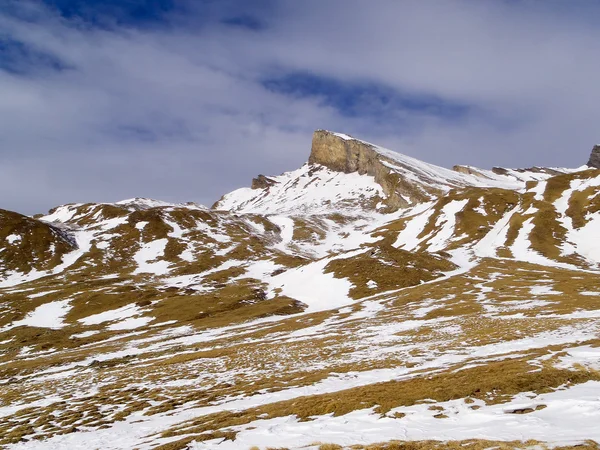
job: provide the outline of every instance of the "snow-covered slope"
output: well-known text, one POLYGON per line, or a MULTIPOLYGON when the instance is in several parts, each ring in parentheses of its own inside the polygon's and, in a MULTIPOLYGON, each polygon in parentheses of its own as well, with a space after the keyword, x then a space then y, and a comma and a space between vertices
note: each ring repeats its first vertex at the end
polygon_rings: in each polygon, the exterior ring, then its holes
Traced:
POLYGON ((269 214, 287 214, 300 215, 305 214, 354 213, 368 209, 381 209, 385 206, 382 202, 385 195, 380 185, 375 182, 373 177, 356 173, 348 174, 334 171, 317 164, 306 164, 299 169, 278 176, 268 177, 272 182, 271 186, 261 189, 242 188, 225 195, 213 208, 242 213, 269 214))
POLYGON ((470 186, 481 187, 518 188, 528 181, 540 181, 562 173, 570 173, 587 169, 587 165, 575 169, 567 168, 541 168, 537 167, 529 169, 511 169, 497 168, 493 170, 482 169, 470 166, 455 166, 454 170, 443 168, 377 145, 344 134, 326 131, 325 133, 335 136, 345 141, 356 142, 372 149, 377 154, 384 158, 382 163, 399 174, 416 183, 423 183, 444 190, 454 187, 463 187, 470 186))
POLYGON ((600 206, 600 174, 594 169, 556 176, 546 181, 538 182, 523 190, 505 191, 474 190, 464 193, 456 192, 437 201, 410 209, 393 227, 402 227, 396 238, 395 246, 412 251, 416 250, 429 252, 459 250, 474 259, 484 257, 513 259, 551 266, 588 269, 599 267, 600 261, 599 249, 594 236, 600 236, 600 224, 598 217, 600 206))

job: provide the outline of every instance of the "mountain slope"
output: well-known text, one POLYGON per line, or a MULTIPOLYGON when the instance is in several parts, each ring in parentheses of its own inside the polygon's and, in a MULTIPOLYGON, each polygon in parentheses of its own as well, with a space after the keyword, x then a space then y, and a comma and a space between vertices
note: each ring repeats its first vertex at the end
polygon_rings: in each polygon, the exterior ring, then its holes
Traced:
POLYGON ((544 448, 544 444, 597 448, 599 411, 600 253, 595 237, 600 234, 600 170, 584 166, 577 169, 484 170, 466 166, 446 170, 341 134, 316 131, 308 163, 296 171, 273 177, 258 176, 252 187, 227 194, 212 208, 136 198, 112 204, 65 204, 36 219, 0 210, 0 446, 17 449, 163 448, 246 449, 253 447, 319 448, 318 441, 347 447, 391 440, 414 441, 405 448, 544 448))
POLYGON ((2 279, 0 286, 21 283, 20 273, 34 273, 41 277, 45 270, 47 273, 60 271, 63 258, 70 252, 77 251, 77 243, 67 229, 51 225, 10 211, 0 210, 0 255, 3 263, 0 267, 0 272, 2 279))
POLYGON ((358 213, 365 210, 377 210, 385 207, 382 201, 386 197, 381 186, 372 177, 360 175, 358 173, 348 174, 331 170, 324 166, 313 164, 307 164, 299 169, 279 176, 264 178, 268 181, 266 187, 252 188, 243 188, 226 195, 214 205, 213 209, 232 211, 242 213, 275 214, 293 214, 297 215, 327 213, 358 213))

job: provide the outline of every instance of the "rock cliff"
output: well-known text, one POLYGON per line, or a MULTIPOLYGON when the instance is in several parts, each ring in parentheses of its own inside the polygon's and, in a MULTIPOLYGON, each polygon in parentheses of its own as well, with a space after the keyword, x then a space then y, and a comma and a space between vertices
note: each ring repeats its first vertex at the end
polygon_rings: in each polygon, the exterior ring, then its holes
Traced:
POLYGON ((595 145, 592 150, 589 161, 588 161, 587 165, 591 167, 598 168, 600 168, 600 145, 595 145))
MULTIPOLYGON (((387 197, 386 203, 390 209, 394 210, 406 207, 418 202, 425 201, 431 196, 438 196, 442 191, 432 186, 411 181, 389 166, 396 167, 402 164, 397 160, 386 157, 372 145, 343 134, 334 133, 324 130, 318 130, 313 133, 312 147, 308 163, 323 165, 338 172, 366 174, 374 177, 376 182, 381 185, 387 197)), ((413 168, 407 167, 408 172, 413 168)))

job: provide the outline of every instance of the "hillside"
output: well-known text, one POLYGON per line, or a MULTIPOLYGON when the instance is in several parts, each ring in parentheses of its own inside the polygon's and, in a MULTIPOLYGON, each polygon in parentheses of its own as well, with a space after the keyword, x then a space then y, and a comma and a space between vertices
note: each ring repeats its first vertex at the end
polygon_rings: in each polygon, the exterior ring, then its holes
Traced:
POLYGON ((385 449, 598 448, 600 411, 600 178, 595 148, 588 164, 577 168, 481 169, 465 166, 444 169, 337 132, 315 131, 309 161, 299 169, 276 176, 257 176, 251 186, 226 194, 211 208, 191 203, 173 204, 147 199, 131 199, 116 203, 68 204, 33 218, 0 209, 0 447, 11 449, 144 449, 357 448, 385 449))

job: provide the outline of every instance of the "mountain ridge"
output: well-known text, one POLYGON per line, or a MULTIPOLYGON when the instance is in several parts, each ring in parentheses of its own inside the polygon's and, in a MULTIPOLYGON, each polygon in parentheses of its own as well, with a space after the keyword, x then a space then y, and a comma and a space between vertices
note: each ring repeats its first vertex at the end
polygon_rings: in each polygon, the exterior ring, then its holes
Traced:
MULTIPOLYGON (((324 167, 332 171, 349 175, 355 173, 360 175, 373 177, 374 182, 384 191, 381 200, 389 213, 434 199, 454 188, 464 188, 469 186, 492 187, 513 189, 524 188, 526 181, 540 181, 562 173, 573 173, 584 168, 568 169, 534 167, 529 169, 513 169, 495 168, 491 170, 481 169, 468 166, 456 166, 451 170, 423 162, 344 134, 318 129, 313 135, 310 155, 307 163, 308 167, 324 167)), ((263 197, 278 184, 278 177, 268 177, 261 175, 253 180, 251 189, 259 192, 253 194, 247 187, 225 195, 212 206, 216 209, 234 209, 242 212, 246 207, 235 203, 257 204, 258 197, 263 197), (237 191, 240 196, 239 200, 232 199, 237 191)), ((289 178, 284 181, 290 183, 289 178)), ((291 174, 295 172, 285 172, 291 174)))

